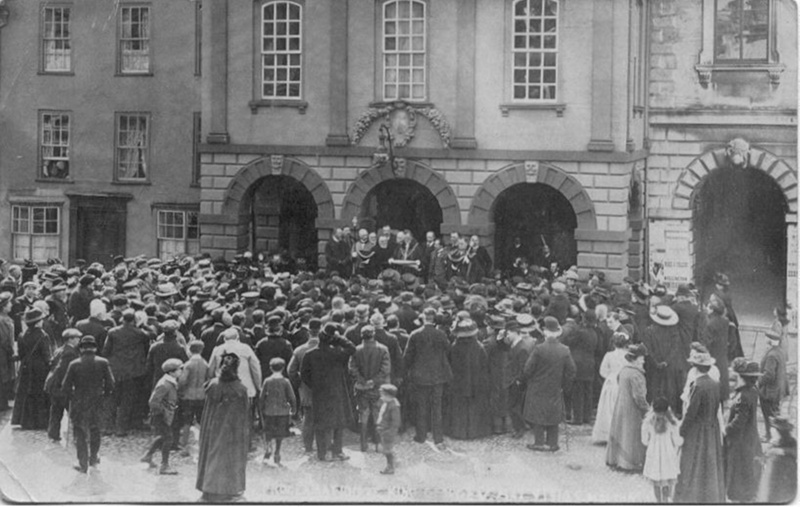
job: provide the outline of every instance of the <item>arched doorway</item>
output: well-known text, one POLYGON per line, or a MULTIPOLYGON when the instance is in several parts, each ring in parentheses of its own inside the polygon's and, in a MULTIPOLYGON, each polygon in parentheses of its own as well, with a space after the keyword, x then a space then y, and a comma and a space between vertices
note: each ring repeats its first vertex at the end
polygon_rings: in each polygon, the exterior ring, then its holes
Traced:
POLYGON ((546 263, 544 256, 544 245, 548 246, 552 256, 563 268, 577 263, 577 251, 574 232, 578 225, 576 214, 571 203, 561 192, 549 185, 540 183, 519 183, 506 189, 499 194, 494 203, 492 213, 495 226, 495 247, 497 266, 502 270, 508 269, 514 262, 512 251, 515 236, 520 238, 523 252, 532 264, 542 265, 546 263))
POLYGON ((748 167, 743 169, 728 168, 712 170, 697 186, 693 202, 695 262, 695 278, 701 285, 704 295, 713 290, 713 277, 715 272, 724 272, 729 275, 740 321, 756 319, 768 325, 774 307, 783 304, 785 299, 787 255, 786 242, 786 215, 789 210, 785 195, 779 184, 762 170, 748 167))
POLYGON ((423 242, 427 231, 432 231, 438 235, 443 221, 443 213, 438 200, 429 188, 414 180, 398 178, 382 181, 370 189, 363 201, 360 209, 359 218, 362 225, 371 230, 387 225, 396 230, 410 230, 418 241, 423 242))
POLYGON ((253 251, 271 254, 280 252, 289 255, 291 259, 304 258, 311 267, 316 267, 318 238, 315 223, 318 213, 318 209, 313 195, 298 179, 285 175, 269 175, 254 182, 249 191, 249 223, 250 247, 253 251))

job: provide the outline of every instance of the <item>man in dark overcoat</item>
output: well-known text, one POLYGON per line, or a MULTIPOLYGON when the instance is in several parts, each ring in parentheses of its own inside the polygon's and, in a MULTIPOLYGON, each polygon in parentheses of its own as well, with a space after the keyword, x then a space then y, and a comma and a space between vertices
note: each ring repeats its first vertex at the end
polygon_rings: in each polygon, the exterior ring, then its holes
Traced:
POLYGON ((769 348, 762 359, 760 366, 763 375, 758 381, 759 398, 765 423, 765 440, 770 441, 772 437, 770 419, 779 415, 781 402, 789 393, 789 388, 786 370, 786 356, 780 345, 782 336, 769 329, 765 334, 769 348))
POLYGON ((729 397, 728 347, 729 321, 724 315, 725 311, 724 305, 719 299, 711 299, 706 306, 706 314, 704 318, 702 328, 699 334, 700 341, 708 350, 715 363, 720 375, 719 379, 720 399, 724 405, 729 397))
POLYGON ((448 358, 449 342, 444 332, 436 328, 436 310, 427 307, 423 312, 424 326, 411 333, 404 355, 404 363, 406 370, 406 379, 411 385, 411 398, 416 407, 415 435, 414 440, 424 444, 429 428, 432 430, 434 442, 440 448, 444 448, 444 440, 442 418, 442 402, 445 384, 451 381, 453 377, 448 358))
POLYGON ((681 345, 684 357, 689 357, 692 342, 698 341, 699 331, 700 325, 702 321, 702 313, 695 300, 689 286, 684 283, 677 288, 675 295, 675 300, 672 304, 671 307, 678 316, 679 320, 677 327, 681 338, 681 345))
POLYGON ((66 374, 67 369, 71 362, 81 356, 78 347, 82 334, 77 329, 69 328, 64 331, 62 336, 64 343, 56 352, 52 362, 53 367, 45 382, 45 390, 50 397, 50 407, 48 429, 48 437, 53 441, 60 441, 61 422, 64 412, 68 407, 69 401, 61 390, 61 386, 66 374))
MULTIPOLYGON (((508 386, 508 395, 509 413, 514 431, 512 438, 517 439, 523 438, 526 426, 523 414, 526 384, 524 377, 524 368, 536 344, 536 340, 530 336, 530 331, 534 328, 521 328, 522 324, 532 326, 533 322, 527 322, 525 318, 520 319, 519 316, 506 323, 506 332, 507 338, 510 342, 510 349, 508 355, 508 363, 506 367, 504 384, 508 386)), ((528 319, 532 320, 531 315, 525 315, 528 319)))
POLYGON ((89 466, 96 466, 100 461, 98 455, 101 443, 100 427, 102 420, 103 397, 111 393, 114 386, 114 378, 108 360, 96 356, 96 343, 93 337, 84 335, 79 344, 81 356, 70 363, 61 389, 70 400, 70 416, 72 421, 79 464, 75 467, 79 472, 87 473, 89 466))
POLYGON ((527 382, 524 417, 533 427, 535 442, 528 445, 528 449, 554 452, 558 450, 558 425, 564 418, 563 392, 570 387, 576 373, 576 366, 570 354, 568 347, 559 342, 562 330, 556 318, 548 315, 544 320, 544 342, 534 348, 524 368, 524 376, 527 382))
POLYGON ((570 403, 566 405, 568 422, 575 425, 589 424, 592 413, 593 405, 592 389, 596 370, 595 361, 595 352, 597 347, 598 335, 596 329, 597 324, 595 310, 589 309, 584 313, 582 322, 576 331, 563 339, 563 344, 569 347, 571 355, 576 365, 576 375, 569 394, 570 403))
POLYGON ((312 407, 318 458, 325 462, 328 445, 332 435, 333 443, 331 449, 333 459, 343 461, 350 458, 342 452, 342 437, 343 429, 353 424, 353 415, 349 398, 347 376, 349 359, 356 351, 356 346, 339 334, 336 323, 328 323, 323 329, 318 347, 307 352, 301 364, 301 380, 311 389, 312 407))
MULTIPOLYGON (((115 396, 114 405, 116 409, 116 431, 118 436, 127 435, 134 417, 134 410, 140 391, 145 384, 146 358, 150 342, 150 336, 135 323, 135 312, 131 309, 127 309, 122 314, 122 325, 110 329, 103 350, 103 356, 108 360, 115 377, 115 396)), ((141 423, 137 415, 136 424, 141 423)))
POLYGON ((87 273, 80 277, 78 285, 69 295, 68 304, 68 312, 73 326, 79 321, 90 317, 90 303, 94 296, 92 285, 96 279, 95 276, 87 273))

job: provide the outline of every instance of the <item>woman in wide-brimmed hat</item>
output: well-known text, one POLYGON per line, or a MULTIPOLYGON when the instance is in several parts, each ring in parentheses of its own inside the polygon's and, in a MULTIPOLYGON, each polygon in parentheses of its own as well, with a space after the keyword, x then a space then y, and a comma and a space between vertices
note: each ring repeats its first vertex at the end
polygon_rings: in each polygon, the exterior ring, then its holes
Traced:
POLYGON ((740 502, 752 502, 757 494, 758 480, 756 473, 756 461, 762 454, 757 426, 758 391, 755 386, 756 381, 761 375, 759 364, 742 358, 736 358, 732 364, 732 369, 738 376, 736 391, 726 425, 724 442, 725 456, 725 476, 728 499, 740 502))
POLYGON ((688 405, 685 409, 680 432, 684 440, 681 456, 680 474, 675 495, 675 503, 725 503, 723 450, 719 418, 720 397, 718 385, 708 374, 716 360, 707 352, 695 347, 687 361, 697 369, 697 376, 691 389, 688 405))
POLYGON ((661 396, 666 397, 675 415, 680 417, 681 411, 680 395, 688 367, 686 360, 687 348, 683 345, 678 327, 679 318, 675 311, 668 306, 660 305, 654 308, 650 315, 651 323, 645 330, 642 342, 648 347, 649 355, 645 367, 648 395, 648 400, 652 400, 656 397, 661 396))
POLYGON ((19 379, 12 418, 12 425, 19 425, 24 429, 47 429, 49 414, 49 406, 47 397, 44 389, 44 385, 49 369, 50 352, 49 347, 49 338, 42 328, 42 324, 47 314, 37 308, 31 308, 25 312, 23 319, 28 328, 18 340, 18 353, 20 358, 19 379))
POLYGON ((449 360, 454 376, 446 391, 444 413, 444 433, 452 438, 461 439, 474 439, 489 435, 492 431, 492 423, 489 405, 490 382, 487 356, 483 346, 477 339, 479 331, 475 322, 468 318, 458 322, 454 331, 455 339, 449 351, 449 360))

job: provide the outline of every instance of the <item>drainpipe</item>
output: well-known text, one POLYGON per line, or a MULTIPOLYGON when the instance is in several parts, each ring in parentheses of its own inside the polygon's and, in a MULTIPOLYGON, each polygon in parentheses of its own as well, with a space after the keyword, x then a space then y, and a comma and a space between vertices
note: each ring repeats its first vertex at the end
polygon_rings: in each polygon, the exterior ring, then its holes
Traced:
POLYGON ((644 280, 649 282, 649 259, 650 255, 649 242, 649 199, 648 178, 649 159, 650 139, 649 135, 650 131, 649 119, 650 103, 649 87, 651 72, 651 34, 652 12, 652 2, 644 1, 645 13, 645 21, 642 25, 642 28, 645 32, 645 56, 646 62, 644 76, 643 148, 648 151, 648 155, 645 159, 643 181, 643 212, 642 216, 644 221, 642 231, 643 250, 644 254, 643 258, 644 280))

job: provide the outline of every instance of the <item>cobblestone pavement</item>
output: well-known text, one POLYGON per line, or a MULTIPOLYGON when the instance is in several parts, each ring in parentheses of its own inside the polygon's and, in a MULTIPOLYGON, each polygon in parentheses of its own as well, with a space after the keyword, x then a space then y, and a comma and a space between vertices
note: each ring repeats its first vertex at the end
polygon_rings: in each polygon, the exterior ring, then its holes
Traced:
MULTIPOLYGON (((470 442, 447 440, 448 449, 442 452, 430 445, 414 443, 409 434, 403 435, 396 448, 399 464, 394 477, 379 474, 385 463, 384 456, 372 450, 361 454, 355 434, 345 432, 345 452, 352 458, 346 462, 321 463, 304 454, 299 436, 284 441, 283 467, 261 463, 262 443, 258 442, 258 452, 251 452, 247 470, 246 502, 571 502, 652 502, 653 498, 650 484, 640 476, 613 472, 604 465, 605 448, 589 444, 590 427, 569 427, 569 441, 562 435, 561 450, 553 454, 538 454, 524 448, 528 438, 517 441, 505 435, 470 442)), ((201 494, 194 489, 196 475, 196 447, 191 445, 192 457, 173 456, 172 464, 180 473, 176 476, 161 476, 138 461, 151 437, 146 433, 135 433, 125 438, 103 437, 101 463, 86 476, 74 471, 75 455, 71 443, 51 444, 44 432, 19 430, 6 425, 0 433, 0 458, 9 472, 0 484, 11 500, 43 502, 196 502, 201 494)))

